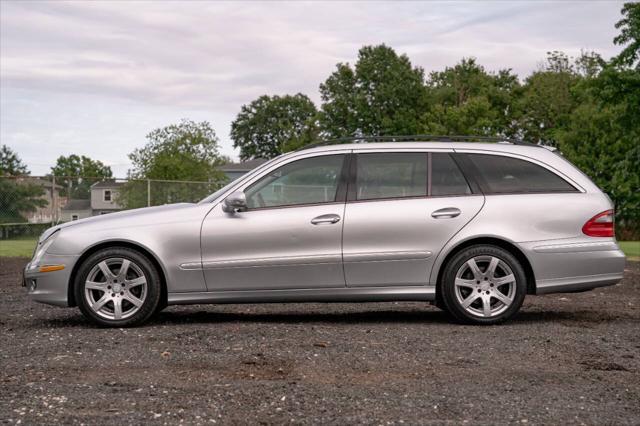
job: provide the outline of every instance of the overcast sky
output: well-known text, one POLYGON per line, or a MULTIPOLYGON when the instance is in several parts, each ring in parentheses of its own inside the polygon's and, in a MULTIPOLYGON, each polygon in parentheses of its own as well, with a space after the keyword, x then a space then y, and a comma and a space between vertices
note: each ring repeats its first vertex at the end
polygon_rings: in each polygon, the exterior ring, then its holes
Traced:
POLYGON ((146 143, 145 136, 150 130, 186 119, 210 121, 221 140, 222 153, 238 158, 229 138, 230 123, 243 105, 262 95, 305 93, 319 103, 318 86, 333 70, 337 62, 354 62, 361 45, 386 43, 429 72, 454 64, 463 57, 473 56, 490 71, 510 67, 523 78, 538 67, 548 50, 562 50, 575 57, 583 49, 599 51, 606 59, 620 50, 611 43, 617 32, 613 26, 620 18, 621 2, 522 2, 311 2, 141 2, 107 1, 76 2, 12 1, 1 0, 0 11, 0 140, 18 152, 33 174, 46 174, 59 155, 83 154, 110 164, 116 176, 124 177, 130 165, 127 154, 146 143))

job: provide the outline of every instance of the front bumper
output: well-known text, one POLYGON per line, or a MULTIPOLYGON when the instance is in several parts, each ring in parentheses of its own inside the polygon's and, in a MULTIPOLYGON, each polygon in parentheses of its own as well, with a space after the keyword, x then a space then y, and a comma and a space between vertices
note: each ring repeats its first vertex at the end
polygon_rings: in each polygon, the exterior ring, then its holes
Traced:
POLYGON ((74 256, 45 254, 40 262, 40 265, 64 265, 64 269, 50 272, 39 272, 39 265, 27 264, 23 272, 23 284, 27 289, 27 293, 30 299, 43 303, 58 306, 69 307, 68 292, 71 274, 79 256, 74 256))

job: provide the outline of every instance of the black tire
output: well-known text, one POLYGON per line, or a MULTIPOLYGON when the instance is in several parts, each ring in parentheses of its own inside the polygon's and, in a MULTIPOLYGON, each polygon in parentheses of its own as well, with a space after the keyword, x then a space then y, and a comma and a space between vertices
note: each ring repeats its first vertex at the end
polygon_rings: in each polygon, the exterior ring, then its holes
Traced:
POLYGON ((447 308, 443 301, 441 297, 437 297, 435 301, 433 303, 434 306, 441 310, 445 312, 447 312, 447 308))
MULTIPOLYGON (((98 325, 110 327, 127 327, 140 325, 145 322, 156 312, 161 304, 162 285, 159 274, 152 262, 144 255, 132 249, 123 247, 112 247, 96 252, 84 260, 77 273, 74 285, 74 292, 78 307, 85 317, 98 325), (134 310, 130 316, 120 319, 114 319, 106 318, 97 313, 91 308, 90 303, 85 296, 85 286, 89 273, 103 261, 111 261, 111 259, 126 259, 143 273, 146 281, 145 296, 140 306, 136 308, 129 302, 123 300, 119 303, 131 305, 130 309, 134 310)), ((104 305, 109 310, 109 303, 113 306, 114 301, 108 302, 104 305)), ((89 289, 89 299, 92 293, 89 289)), ((95 290, 101 292, 104 290, 95 290)))
MULTIPOLYGON (((445 266, 441 284, 439 297, 446 307, 446 311, 452 315, 459 322, 469 324, 491 325, 501 323, 513 317, 519 310, 525 298, 527 286, 526 275, 520 262, 508 251, 500 247, 491 245, 475 245, 463 249, 449 260, 445 266), (502 271, 509 268, 515 278, 515 285, 509 285, 508 290, 511 295, 511 303, 507 305, 491 295, 489 291, 495 292, 499 291, 504 292, 505 284, 498 284, 494 287, 491 280, 485 279, 478 281, 477 288, 468 289, 463 286, 459 293, 463 297, 462 291, 467 291, 470 297, 472 293, 477 298, 469 308, 464 307, 456 291, 456 274, 472 259, 482 259, 484 258, 496 258, 501 262, 498 267, 502 271), (482 316, 469 311, 483 309, 485 289, 492 310, 496 309, 495 316, 482 316), (479 297, 473 292, 481 293, 479 297), (481 290, 480 286, 484 286, 481 290)), ((481 273, 487 272, 488 265, 477 262, 481 273)), ((475 281, 475 277, 466 281, 475 281)))

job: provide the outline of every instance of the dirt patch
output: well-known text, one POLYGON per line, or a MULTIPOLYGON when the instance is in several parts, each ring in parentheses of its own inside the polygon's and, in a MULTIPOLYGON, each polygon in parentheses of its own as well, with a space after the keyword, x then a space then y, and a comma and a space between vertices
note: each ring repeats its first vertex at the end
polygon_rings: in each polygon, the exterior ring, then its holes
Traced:
POLYGON ((585 293, 527 298, 520 316, 502 326, 480 327, 453 325, 442 311, 422 303, 223 305, 169 307, 148 325, 133 329, 100 329, 89 324, 76 309, 53 308, 28 301, 20 284, 20 271, 26 259, 0 258, 0 330, 3 336, 0 357, 0 420, 8 423, 171 424, 254 424, 449 423, 640 424, 640 263, 629 262, 622 284, 585 293))

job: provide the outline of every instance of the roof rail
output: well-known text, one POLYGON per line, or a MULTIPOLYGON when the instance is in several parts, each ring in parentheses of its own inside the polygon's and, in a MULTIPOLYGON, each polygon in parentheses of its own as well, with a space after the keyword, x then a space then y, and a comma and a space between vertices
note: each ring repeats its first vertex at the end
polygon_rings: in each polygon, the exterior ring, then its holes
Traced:
POLYGON ((509 143, 514 145, 533 146, 541 146, 517 139, 485 136, 468 136, 446 135, 429 135, 419 134, 416 135, 380 136, 359 136, 345 137, 325 140, 309 144, 302 147, 296 151, 299 151, 317 147, 345 143, 364 143, 387 142, 484 142, 509 143))

